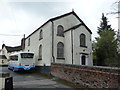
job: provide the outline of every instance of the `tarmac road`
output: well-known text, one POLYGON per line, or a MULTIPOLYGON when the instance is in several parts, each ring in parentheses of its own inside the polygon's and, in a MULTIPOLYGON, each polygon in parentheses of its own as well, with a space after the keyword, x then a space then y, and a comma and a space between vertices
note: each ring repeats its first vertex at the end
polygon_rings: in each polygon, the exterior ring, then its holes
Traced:
POLYGON ((13 77, 13 87, 16 88, 24 89, 25 88, 32 88, 30 89, 34 88, 32 89, 39 88, 71 88, 71 87, 55 81, 55 80, 44 77, 42 75, 35 71, 31 71, 17 72, 12 72, 14 71, 10 70, 6 67, 3 67, 1 68, 0 66, 0 70, 2 70, 2 72, 8 72, 11 74, 9 75, 13 77))

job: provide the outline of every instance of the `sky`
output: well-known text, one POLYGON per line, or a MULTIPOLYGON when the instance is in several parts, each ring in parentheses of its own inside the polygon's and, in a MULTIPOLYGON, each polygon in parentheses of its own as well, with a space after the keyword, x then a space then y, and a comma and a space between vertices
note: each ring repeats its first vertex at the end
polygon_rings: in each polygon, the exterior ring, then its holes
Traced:
POLYGON ((95 37, 98 37, 97 31, 97 27, 99 27, 102 15, 103 12, 108 19, 110 25, 111 23, 111 27, 117 31, 118 29, 118 20, 117 15, 112 15, 110 14, 106 15, 106 14, 116 10, 117 9, 117 5, 115 4, 114 3, 119 0, 0 0, 0 48, 1 48, 3 43, 8 46, 19 46, 21 43, 21 38, 22 40, 24 33, 26 37, 34 31, 48 20, 51 18, 70 12, 71 12, 73 9, 76 13, 83 21, 89 28, 92 32, 92 40, 95 40, 95 37))

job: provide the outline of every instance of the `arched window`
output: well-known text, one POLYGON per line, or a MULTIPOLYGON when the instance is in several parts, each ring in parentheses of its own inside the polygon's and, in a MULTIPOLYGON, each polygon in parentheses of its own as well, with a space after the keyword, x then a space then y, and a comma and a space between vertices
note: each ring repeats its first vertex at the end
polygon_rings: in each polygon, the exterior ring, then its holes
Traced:
POLYGON ((43 31, 41 30, 39 34, 39 40, 43 39, 43 31))
POLYGON ((28 40, 28 46, 30 46, 30 37, 28 40))
POLYGON ((64 44, 61 42, 60 41, 57 45, 57 58, 64 58, 64 44))
POLYGON ((86 38, 85 34, 82 33, 80 36, 80 46, 86 47, 86 38))
POLYGON ((63 38, 64 34, 64 29, 62 25, 59 25, 57 28, 57 36, 62 36, 63 38))
POLYGON ((42 45, 40 45, 39 48, 39 60, 42 60, 42 45))

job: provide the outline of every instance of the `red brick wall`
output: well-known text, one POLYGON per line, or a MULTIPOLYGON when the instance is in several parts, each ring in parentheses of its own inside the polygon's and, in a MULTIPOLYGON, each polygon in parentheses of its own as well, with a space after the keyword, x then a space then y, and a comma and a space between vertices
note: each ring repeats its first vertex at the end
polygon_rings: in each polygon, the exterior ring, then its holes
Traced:
POLYGON ((101 67, 81 66, 75 65, 61 64, 52 64, 51 67, 51 74, 56 77, 58 77, 62 79, 66 80, 73 83, 74 84, 79 87, 97 88, 120 88, 120 68, 115 68, 105 67, 101 67))

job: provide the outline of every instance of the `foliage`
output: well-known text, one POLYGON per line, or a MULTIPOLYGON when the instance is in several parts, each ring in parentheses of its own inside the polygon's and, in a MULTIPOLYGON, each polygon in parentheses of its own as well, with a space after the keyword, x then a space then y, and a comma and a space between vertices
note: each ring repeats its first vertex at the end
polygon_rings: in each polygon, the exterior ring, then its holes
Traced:
POLYGON ((102 20, 100 24, 100 27, 98 27, 98 33, 101 37, 101 32, 105 30, 109 30, 113 31, 113 28, 112 30, 111 25, 108 25, 108 22, 107 17, 104 16, 104 13, 102 13, 102 17, 101 20, 102 20))
POLYGON ((108 58, 116 57, 117 51, 117 41, 114 36, 115 36, 115 33, 113 31, 109 30, 105 30, 100 34, 102 35, 98 38, 97 39, 97 45, 96 54, 98 58, 98 64, 101 65, 107 65, 105 63, 105 59, 108 58))
POLYGON ((96 38, 96 43, 95 40, 92 44, 93 54, 93 59, 94 65, 107 66, 119 66, 120 64, 119 55, 118 57, 117 48, 117 39, 116 39, 114 30, 111 28, 111 25, 108 25, 108 23, 107 19, 104 15, 103 13, 102 15, 102 20, 100 26, 99 28, 98 26, 98 31, 99 37, 96 38))

